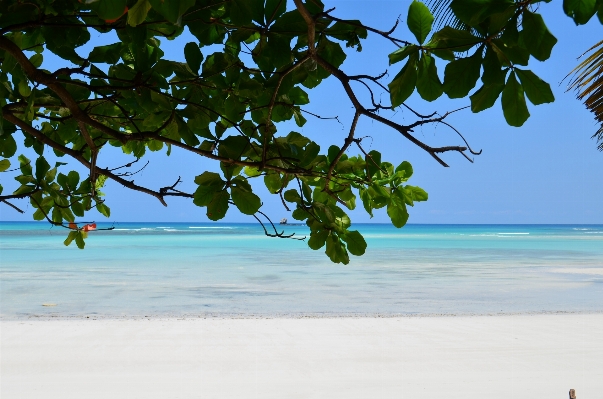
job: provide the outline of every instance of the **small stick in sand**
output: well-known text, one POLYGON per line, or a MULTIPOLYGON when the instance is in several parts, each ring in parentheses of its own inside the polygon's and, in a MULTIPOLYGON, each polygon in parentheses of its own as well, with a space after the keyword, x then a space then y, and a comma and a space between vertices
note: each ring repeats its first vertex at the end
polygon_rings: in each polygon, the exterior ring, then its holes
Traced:
POLYGON ((576 396, 575 389, 570 389, 569 394, 569 399, 576 399, 576 396))

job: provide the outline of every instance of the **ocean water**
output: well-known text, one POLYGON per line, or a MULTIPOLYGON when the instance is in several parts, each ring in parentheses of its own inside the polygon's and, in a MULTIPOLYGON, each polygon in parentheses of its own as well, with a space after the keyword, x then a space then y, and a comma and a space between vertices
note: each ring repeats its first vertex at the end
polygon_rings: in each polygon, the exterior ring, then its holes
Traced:
MULTIPOLYGON (((312 252, 303 241, 266 237, 260 226, 251 224, 145 223, 98 224, 100 228, 114 226, 115 230, 91 232, 85 251, 63 246, 66 230, 35 222, 0 222, 0 317, 6 319, 36 317, 196 317, 200 316, 359 315, 482 314, 546 312, 603 312, 603 225, 409 225, 399 230, 390 225, 362 224, 354 226, 365 235, 369 248, 363 257, 352 257, 350 265, 332 264, 322 250, 312 252)), ((276 226, 301 238, 308 233, 306 226, 276 226)))

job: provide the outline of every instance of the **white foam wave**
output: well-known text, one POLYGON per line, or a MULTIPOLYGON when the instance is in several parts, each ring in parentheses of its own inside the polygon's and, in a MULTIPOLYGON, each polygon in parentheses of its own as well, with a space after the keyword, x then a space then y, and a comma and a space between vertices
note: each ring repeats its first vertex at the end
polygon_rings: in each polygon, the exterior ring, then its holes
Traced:
POLYGON ((209 226, 201 226, 203 227, 195 226, 190 226, 187 228, 192 229, 233 229, 233 227, 229 227, 215 226, 217 227, 209 226))
POLYGON ((556 269, 552 269, 551 272, 556 273, 578 274, 595 275, 603 275, 603 268, 560 268, 556 269))
POLYGON ((498 233, 496 234, 503 235, 528 235, 531 233, 525 232, 510 232, 508 233, 498 233))

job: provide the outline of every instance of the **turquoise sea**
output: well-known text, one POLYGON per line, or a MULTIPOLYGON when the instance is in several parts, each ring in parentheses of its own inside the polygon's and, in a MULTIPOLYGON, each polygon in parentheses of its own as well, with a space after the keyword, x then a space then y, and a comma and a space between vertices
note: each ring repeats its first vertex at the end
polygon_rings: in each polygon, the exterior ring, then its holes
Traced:
MULTIPOLYGON (((66 230, 40 222, 0 222, 0 317, 6 319, 29 317, 67 316, 80 317, 192 317, 212 315, 270 316, 287 315, 350 315, 483 314, 549 312, 603 312, 603 225, 409 225, 399 230, 390 225, 368 224, 355 225, 366 237, 369 247, 364 257, 353 257, 349 265, 331 264, 322 251, 312 251, 301 241, 266 237, 258 224, 132 223, 99 224, 98 228, 114 226, 115 230, 91 232, 85 251, 63 246, 66 230)), ((276 226, 301 238, 307 233, 306 226, 276 226)))

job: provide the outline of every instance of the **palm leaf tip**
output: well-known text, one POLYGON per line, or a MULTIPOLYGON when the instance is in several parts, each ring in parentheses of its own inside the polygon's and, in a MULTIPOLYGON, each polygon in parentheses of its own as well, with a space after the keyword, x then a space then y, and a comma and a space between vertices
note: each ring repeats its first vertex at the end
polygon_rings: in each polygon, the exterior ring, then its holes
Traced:
POLYGON ((584 102, 588 110, 594 114, 596 120, 599 125, 598 129, 592 137, 597 139, 598 144, 597 148, 603 152, 603 41, 600 41, 583 54, 581 58, 589 54, 569 75, 573 75, 567 90, 575 90, 577 93, 577 98, 584 102))

